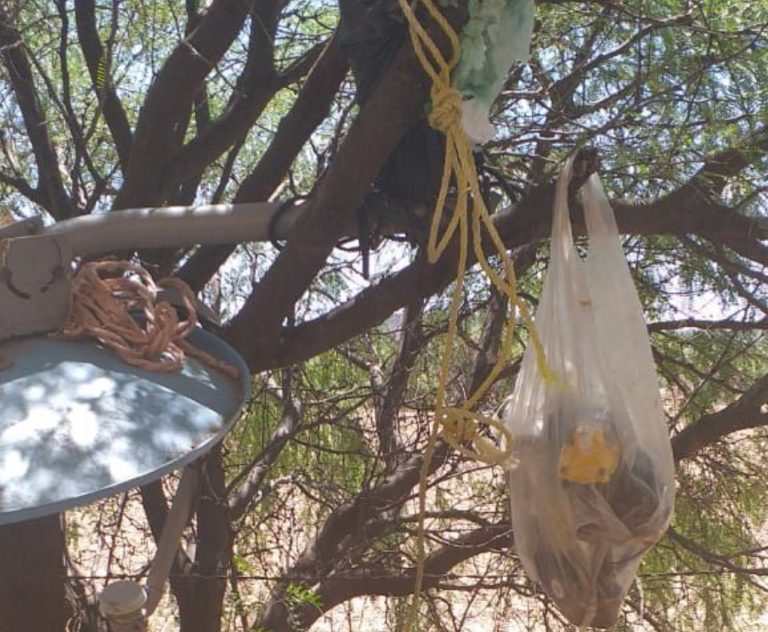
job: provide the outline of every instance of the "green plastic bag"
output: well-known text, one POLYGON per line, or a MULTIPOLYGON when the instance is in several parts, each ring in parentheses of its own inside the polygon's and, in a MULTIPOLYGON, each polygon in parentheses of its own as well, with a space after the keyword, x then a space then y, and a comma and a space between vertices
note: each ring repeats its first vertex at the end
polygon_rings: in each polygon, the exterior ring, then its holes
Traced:
POLYGON ((511 66, 516 61, 524 61, 528 58, 534 20, 534 0, 469 0, 470 17, 461 34, 462 56, 453 76, 454 82, 464 98, 462 110, 462 121, 465 132, 472 142, 482 144, 492 139, 496 132, 489 120, 490 108, 503 87, 511 66))

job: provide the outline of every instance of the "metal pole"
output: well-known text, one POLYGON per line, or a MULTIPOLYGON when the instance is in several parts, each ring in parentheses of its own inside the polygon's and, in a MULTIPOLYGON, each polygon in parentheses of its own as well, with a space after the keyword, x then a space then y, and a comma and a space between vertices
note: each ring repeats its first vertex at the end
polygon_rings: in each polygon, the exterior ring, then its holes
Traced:
MULTIPOLYGON (((214 245, 250 241, 264 241, 270 238, 269 227, 272 216, 279 207, 279 203, 250 203, 234 205, 227 204, 192 207, 170 207, 131 209, 101 214, 93 214, 62 221, 44 229, 41 234, 46 235, 64 236, 73 254, 85 256, 96 255, 112 251, 134 248, 156 248, 190 246, 198 244, 214 245)), ((291 207, 284 212, 275 226, 275 236, 282 238, 290 231, 302 210, 302 204, 291 207)))

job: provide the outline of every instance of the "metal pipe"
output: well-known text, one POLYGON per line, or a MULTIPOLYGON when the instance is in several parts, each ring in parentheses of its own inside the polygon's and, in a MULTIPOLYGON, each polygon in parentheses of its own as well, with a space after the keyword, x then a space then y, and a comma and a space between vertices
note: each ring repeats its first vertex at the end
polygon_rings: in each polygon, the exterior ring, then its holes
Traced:
POLYGON ((149 618, 157 607, 164 593, 164 588, 172 567, 182 534, 190 517, 199 477, 199 465, 191 465, 184 469, 172 506, 166 518, 153 563, 148 576, 146 588, 142 588, 139 584, 128 579, 108 584, 99 596, 99 607, 101 612, 109 622, 113 632, 144 632, 149 618))
POLYGON ((166 518, 165 524, 158 544, 154 560, 148 576, 146 588, 147 600, 144 606, 147 618, 152 614, 161 600, 164 590, 165 583, 169 576, 178 548, 180 540, 191 514, 199 477, 199 464, 194 464, 185 468, 181 479, 171 508, 166 518))
POLYGON ((4 239, 32 235, 39 233, 43 226, 42 218, 37 217, 25 219, 13 223, 0 229, 0 239, 4 239))
MULTIPOLYGON (((234 205, 226 204, 192 207, 169 207, 130 209, 101 214, 93 214, 59 222, 42 230, 43 235, 64 236, 74 254, 84 256, 97 255, 112 251, 137 248, 156 248, 237 243, 248 241, 265 241, 270 238, 269 227, 271 218, 281 204, 260 202, 234 205)), ((287 209, 279 219, 275 227, 275 237, 284 238, 293 226, 302 210, 302 204, 287 209)))

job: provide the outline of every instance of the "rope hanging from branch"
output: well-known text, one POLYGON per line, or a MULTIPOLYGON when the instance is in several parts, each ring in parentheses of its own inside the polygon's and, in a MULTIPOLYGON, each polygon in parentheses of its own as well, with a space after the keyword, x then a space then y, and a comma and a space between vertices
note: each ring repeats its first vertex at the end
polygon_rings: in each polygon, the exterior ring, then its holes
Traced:
POLYGON ((449 41, 450 55, 447 60, 417 17, 407 0, 398 0, 407 21, 413 48, 421 65, 431 80, 431 103, 430 124, 446 136, 445 158, 441 184, 429 233, 428 256, 430 263, 437 262, 458 233, 459 250, 456 277, 450 304, 448 326, 438 376, 435 417, 420 474, 416 581, 408 626, 417 622, 418 600, 423 584, 425 560, 425 521, 427 477, 438 439, 443 439, 462 454, 492 465, 507 464, 511 451, 511 438, 507 429, 497 420, 477 414, 473 409, 490 388, 510 359, 513 348, 513 332, 517 314, 527 327, 541 373, 546 383, 555 384, 559 381, 549 367, 529 310, 517 295, 514 265, 494 225, 481 193, 473 153, 461 122, 462 95, 451 81, 451 73, 458 63, 460 52, 460 38, 432 0, 422 0, 423 5, 449 41), (490 282, 509 298, 510 312, 496 362, 483 382, 466 402, 456 407, 446 406, 446 391, 457 333, 460 307, 470 251, 470 234, 472 252, 490 282), (479 433, 482 426, 495 428, 504 438, 505 448, 501 450, 479 433), (503 274, 499 274, 490 263, 484 249, 489 246, 502 263, 503 274), (444 222, 448 194, 453 184, 456 194, 455 206, 444 222))
POLYGON ((76 274, 73 283, 72 305, 69 318, 58 334, 67 339, 94 338, 114 351, 126 363, 148 371, 161 372, 179 372, 185 356, 193 357, 232 378, 238 380, 238 369, 206 353, 189 343, 186 338, 197 326, 194 295, 187 284, 177 278, 167 278, 156 284, 149 273, 140 265, 126 261, 102 261, 83 264, 76 274), (175 307, 165 301, 157 301, 157 295, 160 288, 177 290, 187 315, 180 319, 175 307), (133 314, 142 314, 142 321, 137 321, 133 314))

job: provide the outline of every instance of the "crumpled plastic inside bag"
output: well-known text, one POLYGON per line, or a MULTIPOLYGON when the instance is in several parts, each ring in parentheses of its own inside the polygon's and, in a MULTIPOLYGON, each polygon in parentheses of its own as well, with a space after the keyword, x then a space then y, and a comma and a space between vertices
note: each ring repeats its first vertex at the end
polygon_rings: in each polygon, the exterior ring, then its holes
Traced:
POLYGON ((513 462, 509 478, 515 546, 526 570, 572 623, 606 628, 614 624, 644 552, 664 533, 671 517, 674 495, 674 466, 642 310, 622 250, 612 212, 598 181, 588 183, 584 203, 590 238, 588 259, 582 262, 574 247, 567 207, 567 185, 571 172, 568 164, 558 184, 550 264, 535 320, 550 369, 558 376, 558 383, 544 383, 533 350, 527 349, 513 396, 508 400, 503 417, 513 439, 513 462))
POLYGON ((623 600, 633 580, 642 555, 659 537, 670 517, 671 507, 668 488, 658 477, 651 457, 621 433, 609 408, 590 408, 564 396, 552 403, 548 418, 542 421, 542 432, 537 436, 515 436, 514 458, 516 462, 510 477, 510 492, 526 509, 515 511, 514 533, 517 550, 530 576, 537 581, 570 621, 578 625, 609 627, 615 623, 623 600))

